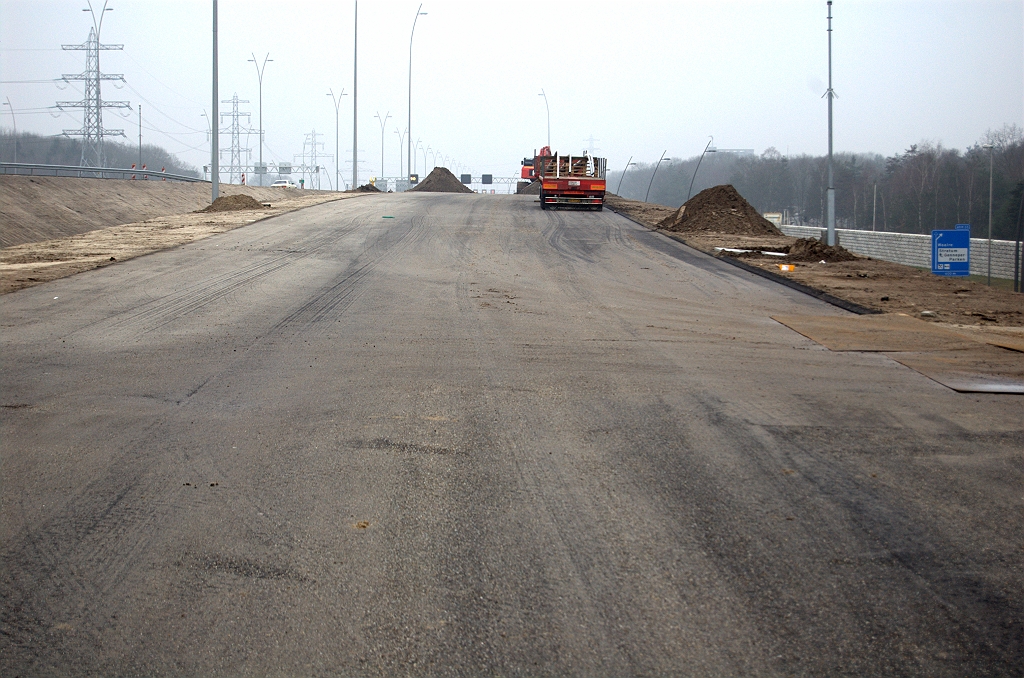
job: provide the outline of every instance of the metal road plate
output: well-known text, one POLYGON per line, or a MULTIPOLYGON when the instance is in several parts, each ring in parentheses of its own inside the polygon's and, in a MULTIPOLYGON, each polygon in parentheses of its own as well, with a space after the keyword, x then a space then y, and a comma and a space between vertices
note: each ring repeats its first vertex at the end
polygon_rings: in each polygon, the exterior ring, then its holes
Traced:
POLYGON ((778 322, 834 351, 919 351, 961 349, 978 345, 976 341, 932 323, 901 314, 881 314, 856 316, 771 316, 778 322))
POLYGON ((969 349, 945 351, 886 353, 888 357, 958 392, 1024 394, 1024 354, 1012 350, 979 344, 969 349))

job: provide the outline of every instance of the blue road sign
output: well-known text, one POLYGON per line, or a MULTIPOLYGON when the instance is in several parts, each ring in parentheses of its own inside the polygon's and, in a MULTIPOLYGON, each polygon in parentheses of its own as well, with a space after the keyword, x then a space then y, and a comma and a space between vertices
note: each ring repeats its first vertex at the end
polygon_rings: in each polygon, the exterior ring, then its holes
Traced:
POLYGON ((970 274, 970 224, 957 224, 955 230, 932 230, 932 273, 937 275, 950 276, 965 276, 970 274))

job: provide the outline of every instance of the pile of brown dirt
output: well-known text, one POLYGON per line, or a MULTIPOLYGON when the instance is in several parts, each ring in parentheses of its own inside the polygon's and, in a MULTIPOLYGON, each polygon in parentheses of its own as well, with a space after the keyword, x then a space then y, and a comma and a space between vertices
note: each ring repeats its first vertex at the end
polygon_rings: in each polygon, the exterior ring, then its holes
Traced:
POLYGON ((381 192, 379 188, 371 184, 368 183, 363 185, 356 188, 345 191, 347 193, 370 193, 381 192))
POLYGON ((688 201, 671 216, 658 223, 657 227, 665 230, 679 232, 714 232, 741 235, 781 235, 775 226, 762 217, 731 185, 720 185, 702 191, 688 201))
POLYGON ((446 168, 442 167, 435 167, 427 177, 410 191, 427 192, 458 193, 473 193, 474 191, 461 183, 459 179, 446 168))
POLYGON ((525 182, 526 181, 518 183, 517 190, 517 194, 539 195, 541 188, 541 181, 525 182))
POLYGON ((204 213, 264 209, 264 204, 248 195, 240 194, 232 195, 220 196, 211 204, 205 208, 197 211, 204 213))
POLYGON ((858 257, 839 245, 830 246, 811 238, 799 239, 789 246, 786 261, 803 261, 812 262, 825 261, 829 263, 847 261, 855 261, 858 257))

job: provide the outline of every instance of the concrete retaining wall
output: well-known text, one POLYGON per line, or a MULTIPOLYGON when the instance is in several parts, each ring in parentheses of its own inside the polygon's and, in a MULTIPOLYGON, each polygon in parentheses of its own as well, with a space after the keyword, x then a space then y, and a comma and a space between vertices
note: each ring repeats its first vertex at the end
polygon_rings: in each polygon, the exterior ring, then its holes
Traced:
MULTIPOLYGON (((931 235, 844 229, 836 229, 838 244, 859 255, 930 269, 931 265, 931 235)), ((992 240, 992 276, 1005 279, 1013 279, 1014 241, 992 240)), ((987 275, 988 240, 971 238, 970 269, 972 274, 987 275)), ((784 225, 779 228, 786 235, 802 238, 824 239, 825 229, 815 227, 784 225)))

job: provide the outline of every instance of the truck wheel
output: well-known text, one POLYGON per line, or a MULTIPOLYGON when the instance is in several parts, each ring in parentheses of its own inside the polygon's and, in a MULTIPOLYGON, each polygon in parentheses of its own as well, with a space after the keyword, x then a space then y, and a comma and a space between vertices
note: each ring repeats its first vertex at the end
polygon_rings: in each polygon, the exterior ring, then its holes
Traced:
POLYGON ((597 204, 594 209, 597 211, 603 211, 603 204, 597 204))
POLYGON ((547 206, 545 200, 545 196, 542 192, 540 195, 540 205, 542 210, 546 210, 547 206))

